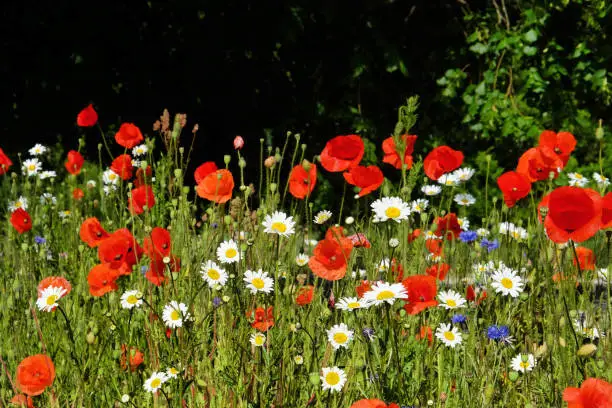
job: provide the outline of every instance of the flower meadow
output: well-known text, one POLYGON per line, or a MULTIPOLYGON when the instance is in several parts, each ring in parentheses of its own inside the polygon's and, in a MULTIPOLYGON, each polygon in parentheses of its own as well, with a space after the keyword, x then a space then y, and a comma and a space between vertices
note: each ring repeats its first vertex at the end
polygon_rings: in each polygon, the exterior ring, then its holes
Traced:
POLYGON ((171 118, 167 110, 146 133, 142 124, 124 123, 115 131, 104 131, 93 105, 77 113, 77 130, 84 136, 69 150, 38 144, 16 156, 0 151, 0 292, 2 296, 0 350, 0 406, 75 407, 341 407, 364 408, 403 407, 612 407, 612 349, 610 345, 610 262, 612 242, 612 196, 605 168, 592 175, 573 173, 560 177, 580 138, 568 132, 543 130, 535 145, 517 158, 516 166, 497 177, 477 173, 458 145, 419 150, 418 136, 409 133, 416 120, 416 101, 412 98, 400 111, 395 131, 376 148, 376 162, 365 160, 365 139, 353 134, 330 136, 322 150, 313 152, 289 131, 280 146, 268 146, 261 140, 237 136, 232 145, 214 147, 228 151, 222 163, 200 161, 190 146, 198 131, 182 113, 171 118), (322 176, 344 186, 339 207, 328 207, 315 199, 322 176), (259 152, 258 172, 247 173, 246 150, 259 152), (85 146, 98 145, 98 156, 87 156, 85 146))

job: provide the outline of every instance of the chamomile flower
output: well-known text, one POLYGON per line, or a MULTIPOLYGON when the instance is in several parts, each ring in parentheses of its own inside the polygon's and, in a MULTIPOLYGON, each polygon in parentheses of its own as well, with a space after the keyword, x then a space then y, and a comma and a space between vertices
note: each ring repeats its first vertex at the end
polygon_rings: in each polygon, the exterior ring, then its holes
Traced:
POLYGON ((329 220, 332 216, 333 215, 331 211, 327 210, 322 210, 317 213, 314 218, 314 222, 317 224, 323 224, 329 220))
POLYGON ((116 191, 117 191, 117 186, 115 185, 106 185, 104 186, 103 187, 103 191, 105 195, 106 196, 107 196, 111 194, 116 191))
POLYGON ((303 253, 297 255, 295 260, 296 264, 300 267, 306 266, 308 264, 309 260, 309 256, 303 253))
POLYGON ((29 150, 29 154, 32 156, 38 156, 43 154, 47 151, 47 147, 46 147, 41 144, 36 144, 30 149, 29 150))
POLYGON ((294 233, 295 221, 293 221, 293 217, 286 214, 282 212, 277 211, 270 215, 266 215, 266 216, 262 224, 265 228, 264 227, 264 232, 271 234, 277 234, 286 237, 290 236, 294 233))
POLYGON ((371 290, 367 292, 363 295, 363 300, 370 302, 375 305, 379 305, 385 302, 390 304, 394 303, 396 299, 404 299, 408 297, 405 287, 400 283, 394 283, 390 284, 385 282, 378 282, 373 284, 371 290))
POLYGON ((119 175, 112 170, 108 169, 104 171, 102 176, 103 182, 106 185, 115 185, 119 182, 120 178, 119 175))
POLYGON ((26 197, 20 196, 17 200, 9 202, 9 207, 8 205, 9 212, 13 212, 20 208, 24 210, 27 210, 28 206, 28 201, 26 197))
POLYGON ((211 288, 218 286, 216 285, 225 286, 227 281, 228 275, 225 270, 221 268, 212 260, 209 260, 203 264, 200 269, 200 272, 203 278, 211 288))
POLYGON ((88 189, 92 189, 96 187, 97 184, 96 181, 90 179, 90 180, 87 181, 86 185, 88 189))
POLYGON ((427 209, 429 202, 427 199, 418 199, 411 202, 411 211, 415 213, 421 213, 425 211, 427 209))
POLYGON ((500 224, 499 230, 501 235, 507 235, 517 240, 527 239, 528 235, 527 231, 523 228, 515 225, 514 223, 505 222, 500 224))
POLYGON ((336 302, 335 308, 342 310, 347 310, 349 311, 368 308, 372 304, 365 300, 354 297, 345 297, 336 302))
POLYGON ((65 219, 69 217, 71 215, 71 211, 69 210, 62 210, 64 211, 59 211, 58 214, 61 219, 65 219))
POLYGON ((473 205, 476 201, 476 200, 471 194, 465 193, 461 193, 463 194, 459 194, 455 195, 454 200, 458 205, 463 206, 469 206, 473 205))
POLYGON ((322 374, 320 377, 322 384, 322 388, 325 392, 325 390, 330 390, 330 392, 340 392, 347 381, 347 377, 344 371, 338 367, 334 367, 326 367, 322 368, 322 374))
POLYGON ((153 372, 149 378, 145 381, 143 386, 145 391, 153 393, 158 391, 162 386, 168 379, 167 373, 162 372, 153 372))
POLYGON ((535 367, 536 363, 535 358, 533 354, 519 354, 514 357, 511 361, 510 367, 515 371, 524 373, 530 371, 535 367))
POLYGON ((598 187, 603 188, 604 188, 610 185, 610 182, 608 178, 596 172, 594 172, 592 177, 595 182, 597 183, 598 187))
POLYGON ((385 258, 381 260, 377 268, 378 272, 379 272, 383 273, 388 271, 390 267, 390 262, 389 258, 385 258))
POLYGON ((217 249, 216 253, 217 257, 221 263, 228 264, 237 263, 240 257, 238 245, 235 241, 230 239, 221 243, 217 249))
POLYGON ((458 293, 452 290, 447 290, 449 291, 444 291, 440 292, 438 296, 438 300, 440 301, 439 306, 448 309, 453 309, 460 308, 465 306, 466 300, 458 293))
POLYGON ((376 216, 383 222, 389 220, 393 220, 399 223, 403 220, 407 219, 411 212, 409 204, 405 202, 399 197, 384 197, 375 201, 370 205, 376 216))
POLYGON ((493 281, 491 285, 497 293, 500 293, 505 296, 509 295, 512 297, 518 297, 523 290, 524 284, 522 278, 518 275, 516 271, 506 266, 500 262, 499 266, 494 272, 492 276, 493 281))
POLYGON ((441 193, 441 187, 437 185, 424 185, 426 186, 422 186, 421 190, 425 195, 430 196, 435 196, 441 193))
POLYGON ((250 342, 253 346, 258 347, 262 347, 266 342, 266 336, 262 333, 257 332, 259 333, 255 333, 251 334, 250 338, 250 342))
POLYGON ((190 320, 191 316, 188 312, 186 304, 180 303, 176 302, 178 301, 171 301, 169 304, 165 305, 162 314, 162 318, 166 326, 172 329, 179 327, 182 327, 184 322, 190 320))
POLYGON ((440 240, 443 238, 435 234, 435 231, 429 230, 425 232, 425 239, 428 240, 432 239, 435 240, 440 240))
POLYGON ((147 144, 136 145, 132 150, 132 155, 135 157, 139 157, 145 155, 148 151, 148 147, 145 145, 147 144))
POLYGON ((40 203, 43 205, 47 205, 47 204, 51 205, 55 205, 57 202, 57 200, 55 196, 54 196, 50 193, 43 193, 40 197, 40 203))
POLYGON ((294 363, 297 365, 302 365, 304 363, 304 359, 302 355, 298 355, 294 356, 294 363))
POLYGON ((471 179, 474 174, 475 174, 475 170, 471 168, 459 168, 452 173, 459 182, 466 182, 471 179))
POLYGON ((22 171, 23 169, 23 174, 28 176, 29 177, 34 176, 38 174, 42 168, 42 166, 39 160, 35 158, 31 159, 28 159, 23 162, 22 171))
POLYGON ((260 269, 257 271, 253 271, 249 270, 245 271, 243 280, 247 283, 247 288, 250 289, 251 293, 254 294, 258 292, 263 292, 267 294, 273 291, 274 287, 274 282, 273 278, 269 277, 267 272, 265 272, 260 269))
POLYGON ((478 228, 476 231, 477 235, 481 238, 487 237, 490 235, 490 231, 485 228, 478 228))
POLYGON ((492 273, 495 269, 495 265, 493 261, 488 261, 490 262, 482 263, 477 263, 472 266, 472 268, 476 275, 480 277, 484 276, 484 275, 492 273))
POLYGON ((354 331, 350 330, 346 324, 340 323, 341 324, 334 325, 331 329, 327 330, 327 335, 328 339, 332 346, 336 350, 342 347, 347 348, 353 337, 354 331))
POLYGON ((57 301, 63 297, 68 291, 64 288, 60 287, 49 286, 42 291, 36 302, 37 306, 40 311, 51 312, 55 309, 58 305, 57 301))
POLYGON ((140 291, 136 290, 129 290, 124 292, 120 299, 121 303, 121 307, 125 309, 129 309, 136 308, 141 306, 143 302, 143 295, 140 291))
POLYGON ((166 375, 168 378, 169 379, 175 379, 177 378, 180 371, 174 367, 171 367, 166 370, 166 375))
POLYGON ((583 187, 587 185, 589 181, 589 179, 579 173, 575 172, 573 173, 568 173, 569 183, 570 186, 574 186, 583 187))
POLYGON ((459 181, 456 176, 452 173, 447 173, 438 178, 437 181, 440 184, 444 186, 451 187, 457 186, 459 185, 459 181))
POLYGON ((462 342, 462 335, 456 327, 451 328, 450 324, 441 323, 439 327, 436 329, 435 336, 444 343, 448 347, 454 348, 462 342))
POLYGON ((457 220, 460 227, 463 231, 465 231, 469 230, 470 224, 469 220, 466 218, 458 218, 457 220))
POLYGON ((57 177, 56 176, 56 171, 48 170, 44 170, 46 171, 42 171, 39 175, 39 179, 42 180, 53 178, 57 177))

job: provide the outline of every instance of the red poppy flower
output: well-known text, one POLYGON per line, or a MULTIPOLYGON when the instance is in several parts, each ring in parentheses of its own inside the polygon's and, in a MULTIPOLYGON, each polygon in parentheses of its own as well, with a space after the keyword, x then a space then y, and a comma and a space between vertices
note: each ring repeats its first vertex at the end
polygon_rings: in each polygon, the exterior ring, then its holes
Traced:
POLYGON ((487 298, 487 292, 484 290, 478 289, 478 294, 477 292, 472 285, 468 285, 466 289, 466 299, 469 301, 475 302, 476 305, 479 305, 483 300, 487 298))
POLYGON ((84 163, 84 159, 82 155, 78 152, 74 150, 68 151, 67 160, 65 163, 65 167, 68 172, 73 175, 77 175, 80 174, 82 168, 84 163))
POLYGON ((342 135, 333 138, 327 142, 320 156, 321 165, 328 171, 333 172, 341 172, 358 165, 362 158, 364 153, 364 143, 360 136, 356 135, 342 135))
POLYGON ((601 229, 605 229, 612 228, 612 192, 606 194, 602 199, 602 210, 601 229))
POLYGON ((546 130, 541 133, 539 140, 539 147, 546 147, 550 149, 559 156, 563 163, 563 167, 566 165, 572 152, 575 148, 577 142, 574 136, 568 132, 563 132, 555 133, 554 131, 546 130))
POLYGON ((81 127, 93 127, 97 123, 98 119, 98 115, 94 108, 93 109, 92 103, 85 108, 81 110, 77 116, 77 125, 81 127))
POLYGON ((532 148, 528 150, 520 157, 516 170, 516 172, 523 174, 532 182, 544 180, 548 179, 551 173, 553 173, 555 179, 558 175, 559 169, 563 169, 563 163, 559 156, 555 154, 553 150, 543 145, 542 147, 532 148))
POLYGON ((126 260, 130 246, 129 239, 123 235, 115 233, 101 241, 98 247, 98 256, 101 263, 108 264, 111 268, 116 270, 122 268, 127 263, 126 260))
POLYGON ((538 207, 539 217, 541 222, 540 208, 547 207, 548 212, 543 224, 548 236, 553 242, 564 243, 571 239, 575 242, 582 242, 594 236, 600 228, 602 213, 602 200, 599 194, 593 190, 570 186, 564 186, 556 189, 544 197, 538 207))
POLYGON ((221 169, 207 175, 196 187, 196 191, 199 196, 219 204, 224 203, 231 199, 234 186, 234 180, 231 172, 225 169, 221 169))
POLYGON ((152 179, 152 170, 150 165, 149 165, 144 169, 139 167, 136 171, 134 182, 134 186, 137 187, 142 187, 140 186, 151 184, 152 179))
POLYGON ((194 173, 194 177, 196 184, 200 184, 201 181, 208 175, 217 171, 217 166, 214 162, 210 161, 202 164, 196 169, 194 173))
POLYGON ((445 263, 440 263, 427 268, 426 273, 431 276, 435 277, 440 280, 444 280, 447 274, 450 269, 450 265, 445 263))
POLYGON ((367 280, 363 280, 360 285, 356 287, 356 291, 358 298, 362 298, 364 294, 372 289, 371 286, 373 285, 367 280))
POLYGON ((531 190, 531 183, 525 175, 514 171, 510 171, 503 174, 497 179, 497 183, 503 195, 507 207, 512 208, 518 200, 527 196, 531 190))
POLYGON ((89 291, 92 296, 99 297, 107 293, 118 289, 118 285, 115 283, 119 275, 118 270, 111 268, 110 264, 99 264, 92 268, 89 273, 87 279, 89 286, 89 291))
POLYGON ((129 347, 129 352, 126 344, 121 344, 121 352, 120 365, 123 370, 127 370, 129 365, 130 371, 135 371, 144 361, 144 357, 143 353, 133 346, 129 347))
POLYGON ((0 175, 1 175, 5 174, 12 165, 13 164, 11 160, 6 156, 2 149, 0 149, 0 175))
POLYGON ((126 154, 122 154, 114 159, 111 165, 111 170, 117 174, 121 179, 126 180, 130 179, 133 174, 133 170, 132 159, 130 155, 126 154))
POLYGON ((149 268, 145 274, 145 278, 155 285, 160 286, 165 281, 166 275, 165 277, 166 268, 168 268, 170 272, 180 272, 180 259, 172 255, 169 257, 170 261, 167 265, 162 258, 158 258, 152 259, 149 265, 149 268))
POLYGON ((359 232, 353 235, 346 237, 351 240, 352 243, 354 248, 358 248, 361 247, 366 248, 370 248, 371 244, 365 235, 365 234, 359 232))
POLYGON ((397 259, 393 258, 392 260, 391 258, 391 273, 396 282, 401 282, 404 278, 404 268, 402 265, 397 259))
POLYGON ((66 296, 70 292, 72 288, 70 283, 64 277, 51 276, 46 278, 42 279, 37 288, 38 297, 42 296, 42 293, 46 288, 51 287, 61 288, 66 290, 66 293, 62 296, 66 296))
POLYGON ((72 192, 73 199, 77 200, 77 201, 82 199, 84 197, 84 193, 82 189, 78 188, 74 188, 72 192))
POLYGON ((152 259, 162 259, 171 255, 171 240, 170 231, 160 227, 156 227, 152 229, 150 236, 144 239, 144 250, 147 255, 152 259))
POLYGON ((433 344, 433 332, 430 326, 421 326, 419 333, 416 335, 416 339, 419 340, 427 339, 428 345, 430 348, 433 344))
POLYGON ((412 275, 401 281, 408 294, 408 303, 404 305, 404 308, 407 313, 411 315, 415 315, 429 307, 435 306, 439 303, 435 299, 437 292, 436 278, 426 275, 412 275))
POLYGON ((349 407, 352 408, 388 408, 386 403, 380 400, 376 399, 362 399, 360 400, 355 402, 349 407))
POLYGON ((143 141, 144 139, 140 130, 137 126, 131 123, 123 123, 120 127, 119 131, 115 134, 115 139, 118 144, 127 149, 131 149, 143 141))
POLYGON ((12 225, 19 234, 22 234, 26 232, 31 230, 32 226, 32 221, 29 213, 22 208, 18 208, 18 209, 12 212, 11 216, 10 221, 12 225))
POLYGON ((38 354, 25 358, 18 366, 16 372, 16 387, 24 394, 30 396, 34 396, 42 394, 46 388, 52 385, 55 377, 55 368, 53 362, 47 355, 42 354, 38 354))
POLYGON ((421 234, 421 229, 414 229, 413 231, 408 234, 408 242, 411 243, 415 241, 421 234))
POLYGON ((452 240, 458 238, 460 233, 462 231, 456 215, 455 213, 450 213, 442 217, 437 217, 434 222, 438 226, 435 232, 435 236, 444 237, 448 240, 452 240))
MULTIPOLYGON (((255 311, 254 321, 251 324, 252 327, 260 331, 265 332, 274 326, 273 306, 269 306, 267 311, 261 307, 257 307, 255 311)), ((247 318, 252 318, 253 314, 253 311, 248 311, 246 314, 247 318)))
MULTIPOLYGON (((383 162, 391 165, 398 169, 400 169, 402 165, 402 160, 397 150, 393 136, 383 140, 382 147, 384 153, 383 162)), ((405 134, 401 136, 405 146, 403 157, 408 169, 412 168, 413 161, 412 154, 414 150, 414 145, 417 139, 417 135, 409 135, 405 134)))
POLYGON ((309 266, 314 274, 324 279, 333 281, 343 278, 346 273, 348 260, 354 245, 350 239, 343 236, 342 228, 331 227, 327 232, 325 238, 316 245, 313 251, 313 255, 309 260, 309 266))
POLYGON ((310 285, 309 285, 301 287, 297 292, 296 300, 296 304, 300 306, 302 306, 310 304, 312 302, 314 294, 314 286, 310 285))
POLYGON ((442 241, 438 239, 426 239, 425 242, 425 246, 428 251, 431 255, 435 257, 439 257, 443 255, 443 241, 442 241))
POLYGON ((97 247, 101 241, 110 236, 104 229, 101 225, 99 220, 95 217, 92 217, 85 220, 81 225, 79 233, 80 239, 84 242, 91 248, 97 247))
POLYGON ((568 403, 568 408, 612 408, 612 384, 605 381, 605 380, 593 378, 589 378, 583 382, 580 388, 568 387, 563 391, 563 400, 568 403))
POLYGON ((153 190, 151 186, 147 185, 142 185, 131 190, 131 196, 128 201, 129 207, 131 213, 137 215, 141 214, 145 211, 145 207, 148 209, 152 208, 155 204, 155 198, 153 190))
MULTIPOLYGON (((584 271, 585 270, 595 270, 595 258, 594 253, 591 249, 583 247, 576 247, 576 254, 578 258, 578 262, 580 267, 580 270, 584 271)), ((573 264, 576 265, 576 260, 577 259, 573 258, 573 264)))
POLYGON ((295 166, 292 170, 289 177, 289 191, 294 198, 303 199, 311 194, 316 184, 317 178, 317 169, 315 163, 304 163, 295 166))
POLYGON ((359 166, 353 167, 343 174, 347 183, 360 188, 359 197, 362 197, 376 190, 382 185, 384 178, 382 171, 377 166, 373 165, 371 166, 359 166))
POLYGON ((433 149, 426 157, 423 163, 423 168, 426 175, 432 180, 436 180, 443 175, 456 169, 462 164, 464 157, 463 153, 446 146, 440 146, 433 149))
POLYGON ((33 399, 31 397, 24 394, 17 394, 10 400, 10 404, 22 407, 31 408, 35 408, 33 403, 33 399))

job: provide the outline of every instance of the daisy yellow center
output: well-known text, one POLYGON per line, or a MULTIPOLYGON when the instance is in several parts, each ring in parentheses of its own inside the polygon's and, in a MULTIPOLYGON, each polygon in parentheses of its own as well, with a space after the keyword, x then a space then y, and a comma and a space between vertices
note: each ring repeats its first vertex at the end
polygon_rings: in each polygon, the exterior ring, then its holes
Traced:
POLYGON ((30 171, 34 171, 36 168, 36 166, 32 164, 31 163, 28 167, 28 168, 30 171))
POLYGON ((180 314, 177 310, 173 310, 171 313, 170 318, 171 316, 171 320, 175 321, 180 319, 180 314))
POLYGON ((332 386, 333 386, 337 385, 340 381, 340 377, 338 373, 334 372, 330 372, 326 375, 325 379, 328 384, 332 386))
POLYGON ((455 335, 450 331, 446 331, 444 334, 444 338, 449 341, 451 341, 455 340, 455 335))
POLYGON ((136 304, 138 301, 138 297, 137 299, 136 295, 132 294, 133 295, 129 295, 126 300, 128 301, 126 302, 133 305, 136 304))
POLYGON ((359 308, 360 306, 359 302, 351 302, 347 304, 347 307, 351 309, 359 308))
POLYGON ((521 235, 517 232, 512 232, 512 236, 515 238, 519 238, 520 236, 521 235))
POLYGON ((398 207, 390 207, 385 210, 385 215, 389 218, 395 218, 399 217, 401 213, 398 207))
POLYGON ((174 368, 170 368, 169 370, 170 374, 174 375, 178 374, 178 370, 174 368))
POLYGON ((452 307, 456 307, 457 305, 456 301, 452 299, 447 299, 447 301, 446 302, 448 306, 452 307))
POLYGON ((110 180, 114 180, 116 177, 116 175, 114 174, 110 174, 109 177, 110 180))
POLYGON ((161 384, 161 380, 158 378, 156 378, 152 380, 150 385, 152 389, 153 388, 158 388, 161 384))
POLYGON ((511 279, 507 278, 502 278, 500 282, 503 287, 507 289, 511 289, 513 287, 513 283, 511 279))
POLYGON ((575 176, 576 179, 581 179, 584 177, 580 174, 576 173, 575 176))
POLYGON ((255 339, 255 344, 259 346, 263 345, 264 343, 264 337, 262 336, 256 336, 255 339))
POLYGON ((469 202, 469 200, 465 198, 464 198, 461 200, 463 204, 468 204, 469 202))
POLYGON ((529 367, 529 362, 522 362, 522 360, 519 364, 521 368, 525 369, 529 367))
POLYGON ((384 290, 379 293, 376 298, 381 301, 394 298, 395 295, 394 292, 393 292, 389 290, 384 290))
POLYGON ((237 254, 237 253, 236 249, 232 248, 228 249, 227 249, 225 253, 226 257, 232 259, 230 258, 234 258, 237 254))
POLYGON ((57 295, 52 295, 47 298, 46 303, 49 306, 53 305, 56 301, 57 301, 58 297, 57 295))
POLYGON ((217 280, 220 278, 220 274, 217 270, 213 269, 209 269, 207 273, 208 277, 213 280, 217 280))
POLYGON ((280 233, 284 233, 285 232, 287 228, 285 224, 281 222, 276 222, 272 224, 271 227, 272 230, 280 233))
POLYGON ((334 341, 339 344, 344 344, 348 340, 348 336, 344 333, 340 332, 336 333, 333 336, 334 341))
POLYGON ((264 288, 265 284, 265 282, 260 278, 254 278, 251 283, 256 289, 260 290, 264 288))

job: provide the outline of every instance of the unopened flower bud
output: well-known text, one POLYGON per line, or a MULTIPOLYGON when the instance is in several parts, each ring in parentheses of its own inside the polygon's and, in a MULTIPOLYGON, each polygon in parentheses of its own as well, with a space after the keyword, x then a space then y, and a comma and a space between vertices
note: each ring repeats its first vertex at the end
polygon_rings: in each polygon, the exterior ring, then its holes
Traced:
POLYGON ((238 135, 234 138, 233 143, 233 145, 235 150, 241 150, 244 145, 244 139, 239 135, 238 135))
POLYGON ((231 156, 229 155, 224 155, 224 162, 226 165, 230 165, 229 164, 231 160, 231 156))
POLYGON ((272 168, 275 164, 275 160, 274 156, 269 156, 269 157, 265 159, 264 164, 266 168, 272 168))

